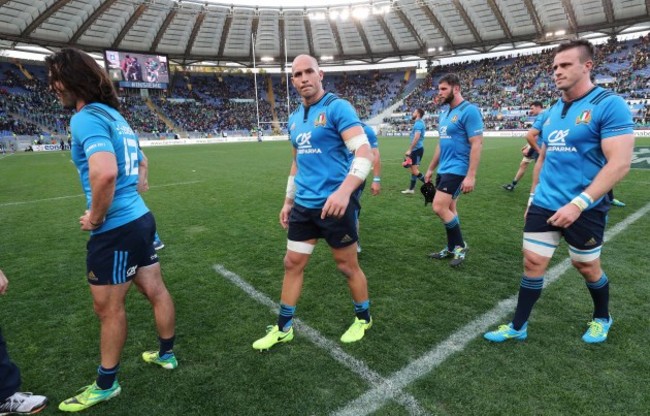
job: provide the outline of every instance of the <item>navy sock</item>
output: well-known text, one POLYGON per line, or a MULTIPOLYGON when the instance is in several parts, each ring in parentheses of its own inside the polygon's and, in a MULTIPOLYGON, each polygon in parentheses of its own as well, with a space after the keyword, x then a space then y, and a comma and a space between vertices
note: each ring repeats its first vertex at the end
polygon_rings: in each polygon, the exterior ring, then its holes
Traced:
POLYGON ((518 181, 513 179, 512 184, 514 186, 516 186, 518 182, 518 181))
POLYGON ((291 327, 293 323, 293 317, 295 313, 296 307, 294 306, 289 306, 281 303, 280 308, 280 312, 278 318, 278 326, 280 330, 287 332, 291 327))
POLYGON ((534 305, 541 295, 544 279, 544 277, 534 278, 528 277, 524 275, 521 280, 518 298, 518 301, 514 317, 512 322, 514 330, 520 330, 523 325, 528 320, 534 305))
POLYGON ((413 190, 415 187, 416 182, 417 180, 417 176, 413 175, 411 175, 411 177, 409 189, 413 190))
POLYGON ((609 282, 605 272, 597 282, 587 282, 586 284, 592 298, 594 305, 594 311, 593 318, 609 319, 608 302, 609 304, 609 282))
POLYGON ((464 247, 464 241, 461 230, 460 226, 460 222, 458 216, 456 216, 449 222, 444 224, 446 229, 448 245, 448 250, 451 251, 457 246, 464 247))
POLYGON ((113 385, 115 381, 117 373, 119 369, 119 362, 115 367, 107 369, 100 365, 97 370, 98 374, 96 381, 97 386, 101 389, 105 390, 110 389, 113 385))
POLYGON ((425 182, 424 177, 424 176, 421 172, 417 175, 417 179, 423 182, 423 183, 425 182))
POLYGON ((174 344, 175 340, 175 336, 170 337, 172 338, 164 339, 159 337, 159 346, 160 344, 159 353, 159 357, 163 358, 167 358, 164 356, 172 354, 174 344))
POLYGON ((370 322, 370 318, 369 307, 370 303, 368 299, 366 301, 359 303, 354 302, 354 308, 356 317, 363 320, 367 322, 370 322))

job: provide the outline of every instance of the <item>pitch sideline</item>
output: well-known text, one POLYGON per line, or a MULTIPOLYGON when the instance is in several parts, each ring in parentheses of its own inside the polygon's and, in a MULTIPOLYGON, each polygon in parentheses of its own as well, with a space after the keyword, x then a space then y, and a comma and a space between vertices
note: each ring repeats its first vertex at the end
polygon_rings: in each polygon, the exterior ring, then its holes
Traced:
MULTIPOLYGON (((517 295, 501 301, 492 309, 458 330, 445 340, 419 358, 413 361, 387 378, 385 384, 376 387, 332 414, 336 416, 346 416, 351 415, 358 416, 367 415, 378 410, 393 398, 394 392, 399 391, 433 371, 454 353, 463 351, 468 343, 502 320, 516 307, 517 295)), ((612 239, 650 211, 650 202, 617 224, 605 234, 605 242, 612 239)), ((571 266, 570 258, 567 258, 560 263, 550 269, 546 276, 544 286, 545 287, 559 279, 571 266)))
MULTIPOLYGON (((382 387, 391 391, 391 399, 404 406, 410 415, 428 415, 429 413, 419 405, 416 399, 411 395, 402 391, 401 388, 392 388, 390 382, 371 369, 362 361, 353 357, 347 353, 336 343, 326 338, 315 329, 311 327, 296 317, 294 323, 301 334, 318 347, 328 352, 335 360, 355 373, 365 380, 372 386, 376 388, 382 387)), ((254 300, 270 308, 273 313, 279 313, 279 305, 263 293, 259 291, 236 274, 226 269, 223 265, 217 264, 212 266, 216 273, 221 275, 243 291, 254 300)))
MULTIPOLYGON (((1 207, 20 205, 43 202, 53 201, 66 199, 82 197, 85 195, 83 194, 72 195, 64 196, 33 200, 23 201, 9 202, 0 204, 0 208, 1 207)), ((167 187, 176 186, 189 185, 203 182, 203 180, 199 180, 197 181, 191 181, 174 183, 158 185, 154 185, 150 186, 150 189, 162 188, 167 187)))

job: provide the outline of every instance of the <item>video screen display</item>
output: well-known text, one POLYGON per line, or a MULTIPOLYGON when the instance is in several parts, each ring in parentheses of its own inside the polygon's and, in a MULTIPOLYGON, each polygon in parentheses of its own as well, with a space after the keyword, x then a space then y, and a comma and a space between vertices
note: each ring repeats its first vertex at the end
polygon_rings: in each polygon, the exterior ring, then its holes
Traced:
POLYGON ((104 55, 106 66, 110 79, 117 83, 119 87, 126 88, 130 88, 167 89, 169 82, 169 69, 167 56, 142 53, 110 50, 105 50, 104 55))

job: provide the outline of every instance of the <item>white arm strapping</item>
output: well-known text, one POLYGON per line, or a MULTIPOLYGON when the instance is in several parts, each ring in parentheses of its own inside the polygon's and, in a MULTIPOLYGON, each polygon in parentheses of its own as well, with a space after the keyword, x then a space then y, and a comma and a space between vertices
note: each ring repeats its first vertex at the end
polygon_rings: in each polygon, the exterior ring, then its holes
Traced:
POLYGON ((372 167, 372 163, 369 159, 362 157, 355 157, 352 162, 351 167, 349 174, 353 175, 359 178, 364 181, 370 172, 372 167))
POLYGON ((366 144, 370 145, 366 134, 364 133, 363 133, 361 134, 353 137, 344 142, 345 143, 350 152, 355 153, 357 149, 361 147, 362 145, 366 144))
POLYGON ((286 190, 286 197, 290 199, 295 199, 296 189, 295 180, 295 176, 291 174, 288 178, 286 190))

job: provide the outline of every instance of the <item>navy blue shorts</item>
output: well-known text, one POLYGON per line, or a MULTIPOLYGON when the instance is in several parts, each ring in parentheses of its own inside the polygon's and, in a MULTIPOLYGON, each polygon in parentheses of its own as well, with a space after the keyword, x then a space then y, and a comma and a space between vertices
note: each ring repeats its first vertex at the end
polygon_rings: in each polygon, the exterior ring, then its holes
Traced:
POLYGON ((411 151, 410 157, 412 161, 412 165, 420 165, 423 157, 424 151, 424 147, 411 151))
POLYGON ((343 217, 339 219, 332 217, 327 217, 321 220, 322 209, 311 209, 295 204, 291 211, 289 218, 288 240, 301 242, 313 239, 324 238, 330 247, 335 248, 342 248, 350 245, 358 241, 358 235, 356 225, 356 213, 361 208, 357 198, 353 194, 343 217))
POLYGON ((453 199, 457 198, 461 191, 461 185, 466 176, 451 174, 437 174, 436 178, 435 185, 436 190, 444 193, 451 194, 453 199))
POLYGON ((531 233, 560 232, 560 234, 570 246, 580 250, 589 250, 602 245, 607 221, 607 212, 593 209, 584 211, 572 225, 567 228, 554 227, 546 222, 556 212, 539 207, 533 204, 529 207, 525 222, 524 233, 531 233))
POLYGON ((115 285, 125 283, 133 279, 137 272, 138 267, 148 266, 158 262, 158 257, 154 248, 153 243, 156 230, 155 219, 150 211, 139 218, 124 225, 100 234, 92 235, 87 244, 87 280, 90 285, 115 285))

